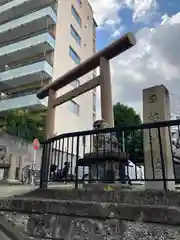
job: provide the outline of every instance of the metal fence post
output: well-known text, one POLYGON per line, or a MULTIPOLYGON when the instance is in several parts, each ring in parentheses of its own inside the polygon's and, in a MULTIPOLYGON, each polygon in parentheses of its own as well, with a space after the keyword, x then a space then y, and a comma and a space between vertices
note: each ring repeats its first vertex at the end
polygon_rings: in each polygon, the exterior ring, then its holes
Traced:
POLYGON ((164 190, 167 191, 166 177, 165 170, 164 158, 163 153, 162 143, 161 138, 161 134, 160 127, 158 127, 158 136, 159 140, 160 154, 161 163, 162 169, 162 174, 163 180, 164 190))
POLYGON ((40 188, 47 188, 47 183, 46 186, 44 184, 45 178, 44 174, 45 176, 45 167, 46 163, 45 165, 46 157, 46 144, 43 144, 43 149, 41 161, 40 176, 40 188))
POLYGON ((77 140, 76 153, 76 161, 75 176, 75 188, 77 191, 78 187, 78 171, 79 157, 79 136, 77 136, 77 140))

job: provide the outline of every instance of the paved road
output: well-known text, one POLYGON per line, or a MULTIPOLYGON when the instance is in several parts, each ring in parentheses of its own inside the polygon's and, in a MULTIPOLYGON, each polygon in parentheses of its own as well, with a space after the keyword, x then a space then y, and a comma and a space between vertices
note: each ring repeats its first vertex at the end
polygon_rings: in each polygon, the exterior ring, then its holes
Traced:
MULTIPOLYGON (((39 187, 38 186, 28 185, 0 185, 0 198, 14 197, 12 196, 17 195, 21 195, 32 191, 39 187)), ((72 184, 61 184, 57 183, 59 184, 51 184, 47 187, 49 188, 58 189, 66 188, 64 189, 70 189, 74 188, 74 185, 72 184)), ((0 239, 1 240, 1 237, 0 239)))
MULTIPOLYGON (((0 198, 2 198, 11 197, 15 195, 19 195, 27 193, 31 191, 35 190, 35 187, 31 185, 16 185, 12 186, 4 185, 0 185, 0 198)), ((0 239, 1 240, 1 237, 0 239)))
POLYGON ((0 231, 0 240, 11 240, 11 239, 7 237, 4 233, 0 231))

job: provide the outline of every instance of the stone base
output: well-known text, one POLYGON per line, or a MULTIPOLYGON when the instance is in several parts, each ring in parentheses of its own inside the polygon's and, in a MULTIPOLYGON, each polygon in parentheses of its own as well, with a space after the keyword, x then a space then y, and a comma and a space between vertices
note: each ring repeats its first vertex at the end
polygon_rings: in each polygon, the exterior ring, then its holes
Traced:
MULTIPOLYGON (((159 239, 168 240, 180 240, 180 228, 179 207, 170 207, 166 205, 158 205, 151 206, 148 204, 131 204, 115 202, 104 202, 106 203, 91 201, 58 201, 39 199, 26 199, 26 202, 22 198, 18 199, 11 199, 11 202, 6 199, 1 201, 2 206, 7 208, 0 225, 2 230, 3 229, 10 232, 11 239, 40 239, 45 239, 51 236, 53 239, 76 240, 82 239, 91 240, 139 240, 155 240, 159 239), (10 221, 13 225, 13 228, 9 225, 10 221), (42 214, 45 209, 47 214, 42 214), (19 215, 18 211, 24 212, 19 215), (13 215, 12 210, 16 213, 13 215), (10 214, 6 211, 10 210, 10 214)), ((135 200, 139 203, 139 198, 135 200)), ((126 191, 127 193, 131 191, 126 191)))
POLYGON ((18 180, 14 179, 8 179, 3 181, 5 184, 14 185, 20 185, 23 183, 18 180))
POLYGON ((131 188, 132 187, 128 184, 114 183, 87 183, 89 184, 84 184, 84 189, 87 190, 96 190, 94 191, 98 190, 103 191, 103 190, 108 191, 112 191, 119 190, 123 188, 123 189, 125 188, 129 189, 127 188, 131 188))

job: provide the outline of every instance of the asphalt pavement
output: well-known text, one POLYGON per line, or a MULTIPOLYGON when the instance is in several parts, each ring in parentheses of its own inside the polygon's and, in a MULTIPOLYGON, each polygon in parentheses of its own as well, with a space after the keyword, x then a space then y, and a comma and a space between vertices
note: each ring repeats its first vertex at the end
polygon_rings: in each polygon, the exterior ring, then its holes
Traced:
POLYGON ((0 231, 0 240, 13 240, 9 238, 4 234, 4 233, 0 231))
MULTIPOLYGON (((17 195, 21 195, 27 193, 36 189, 38 187, 36 187, 32 185, 0 185, 0 198, 14 197, 12 196, 17 195)), ((1 240, 1 237, 0 239, 1 240)))

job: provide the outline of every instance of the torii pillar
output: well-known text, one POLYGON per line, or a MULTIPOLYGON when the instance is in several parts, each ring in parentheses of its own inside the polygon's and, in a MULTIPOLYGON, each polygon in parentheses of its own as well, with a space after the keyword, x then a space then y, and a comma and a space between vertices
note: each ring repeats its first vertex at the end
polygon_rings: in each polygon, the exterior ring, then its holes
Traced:
POLYGON ((101 118, 107 122, 109 127, 114 127, 114 118, 113 111, 112 94, 111 81, 110 70, 110 66, 109 62, 106 58, 102 57, 100 59, 100 83, 101 101, 101 118))

